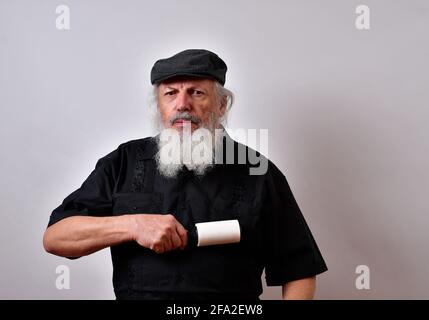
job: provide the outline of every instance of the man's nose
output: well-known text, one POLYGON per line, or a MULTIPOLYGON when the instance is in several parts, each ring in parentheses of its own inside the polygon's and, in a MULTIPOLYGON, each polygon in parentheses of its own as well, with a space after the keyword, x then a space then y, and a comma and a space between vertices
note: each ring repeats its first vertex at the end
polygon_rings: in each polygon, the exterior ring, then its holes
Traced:
POLYGON ((187 111, 191 110, 191 102, 188 96, 187 92, 179 92, 176 99, 176 107, 177 111, 187 111))

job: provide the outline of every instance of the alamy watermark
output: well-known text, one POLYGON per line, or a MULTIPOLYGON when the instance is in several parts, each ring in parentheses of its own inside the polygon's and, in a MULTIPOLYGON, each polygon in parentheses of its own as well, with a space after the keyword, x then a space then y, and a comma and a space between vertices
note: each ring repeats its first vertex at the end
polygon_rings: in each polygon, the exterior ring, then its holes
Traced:
POLYGON ((370 288, 370 268, 366 265, 358 265, 355 270, 355 273, 360 275, 356 278, 355 283, 356 289, 361 290, 366 289, 364 290, 369 290, 370 288))
POLYGON ((244 129, 228 130, 228 133, 223 129, 210 130, 205 128, 199 128, 191 132, 191 125, 185 124, 180 132, 174 129, 163 129, 159 137, 161 144, 159 152, 160 161, 165 165, 183 165, 216 164, 249 164, 249 175, 262 175, 267 172, 268 164, 268 129, 244 129), (245 145, 258 146, 259 152, 245 145), (244 142, 236 144, 232 139, 244 142))
POLYGON ((56 7, 55 13, 58 14, 58 15, 55 21, 56 28, 59 30, 70 30, 70 8, 66 5, 60 5, 56 7))
POLYGON ((370 10, 368 6, 364 5, 360 5, 356 7, 355 12, 355 13, 359 15, 356 17, 355 24, 356 29, 361 30, 369 30, 370 28, 370 10))
POLYGON ((70 289, 70 270, 68 266, 64 265, 59 265, 56 267, 55 274, 59 274, 56 278, 55 285, 58 290, 62 290, 66 289, 66 290, 70 289))

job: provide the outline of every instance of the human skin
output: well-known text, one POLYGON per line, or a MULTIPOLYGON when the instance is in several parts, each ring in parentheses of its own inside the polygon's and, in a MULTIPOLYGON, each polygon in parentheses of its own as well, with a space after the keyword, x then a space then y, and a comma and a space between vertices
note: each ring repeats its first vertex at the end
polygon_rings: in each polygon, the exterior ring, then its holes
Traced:
POLYGON ((159 84, 157 102, 158 100, 158 108, 164 128, 173 128, 180 131, 186 124, 191 126, 192 131, 204 126, 208 127, 213 125, 215 128, 219 128, 219 119, 225 114, 226 108, 226 97, 219 97, 215 88, 215 81, 208 79, 184 78, 175 78, 166 82, 159 84), (171 122, 172 117, 179 112, 187 112, 200 120, 200 123, 191 121, 179 120, 171 122))

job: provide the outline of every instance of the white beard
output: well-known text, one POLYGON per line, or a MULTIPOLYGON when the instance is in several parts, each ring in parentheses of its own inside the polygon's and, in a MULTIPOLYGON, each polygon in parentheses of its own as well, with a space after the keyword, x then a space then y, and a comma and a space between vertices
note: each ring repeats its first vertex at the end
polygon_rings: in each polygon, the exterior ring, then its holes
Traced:
POLYGON ((215 153, 216 145, 222 140, 213 132, 216 131, 205 128, 200 128, 191 133, 190 127, 185 126, 181 132, 174 129, 163 129, 161 132, 157 141, 158 145, 158 152, 156 156, 157 168, 162 175, 168 178, 175 178, 184 166, 189 170, 199 176, 203 176, 215 165, 215 153))

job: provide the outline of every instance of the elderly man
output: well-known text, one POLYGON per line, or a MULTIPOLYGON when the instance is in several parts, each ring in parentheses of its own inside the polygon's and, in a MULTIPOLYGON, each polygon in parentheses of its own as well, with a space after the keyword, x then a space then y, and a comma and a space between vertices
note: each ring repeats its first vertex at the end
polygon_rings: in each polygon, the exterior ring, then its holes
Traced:
MULTIPOLYGON (((267 169, 261 174, 249 174, 252 165, 247 158, 243 163, 236 160, 240 150, 254 151, 230 139, 223 129, 223 124, 232 100, 232 93, 224 87, 227 65, 215 54, 206 50, 191 49, 181 52, 169 58, 158 60, 152 68, 151 79, 156 95, 161 135, 127 142, 98 161, 95 168, 79 189, 70 194, 52 213, 44 238, 44 248, 50 253, 69 258, 78 258, 110 246, 113 264, 113 284, 117 299, 257 299, 262 292, 261 276, 264 269, 268 286, 283 286, 283 299, 310 299, 314 296, 316 275, 328 270, 326 265, 288 185, 285 177, 273 163, 267 160, 267 169), (196 224, 224 221, 237 221, 239 227, 233 240, 204 246, 196 224), (185 157, 185 131, 192 137, 203 128, 211 134, 218 128, 225 133, 221 138, 205 139, 206 150, 211 151, 220 146, 221 156, 210 153, 203 161, 185 157), (180 139, 162 138, 165 132, 176 132, 180 139), (237 152, 232 157, 233 161, 222 161, 230 156, 231 150, 237 152), (172 157, 178 161, 168 161, 172 157)), ((196 140, 192 138, 189 148, 194 151, 196 140)))

